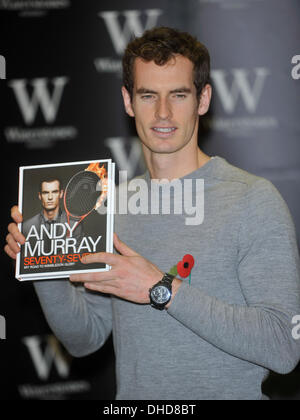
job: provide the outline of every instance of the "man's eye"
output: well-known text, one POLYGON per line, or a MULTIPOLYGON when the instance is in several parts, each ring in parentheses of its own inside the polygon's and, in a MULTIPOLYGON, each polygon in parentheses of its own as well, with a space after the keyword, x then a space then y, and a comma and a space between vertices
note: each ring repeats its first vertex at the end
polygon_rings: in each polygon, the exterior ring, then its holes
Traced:
POLYGON ((143 95, 142 98, 144 100, 150 100, 154 98, 154 96, 152 95, 143 95))
POLYGON ((186 95, 184 94, 176 94, 175 97, 177 99, 185 99, 186 97, 186 95))

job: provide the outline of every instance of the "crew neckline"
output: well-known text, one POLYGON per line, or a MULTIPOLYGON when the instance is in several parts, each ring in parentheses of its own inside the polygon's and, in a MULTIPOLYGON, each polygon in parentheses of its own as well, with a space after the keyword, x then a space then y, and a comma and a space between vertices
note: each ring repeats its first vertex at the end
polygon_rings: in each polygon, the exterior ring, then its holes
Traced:
MULTIPOLYGON (((222 158, 218 156, 212 156, 204 165, 192 172, 184 176, 179 178, 175 178, 169 182, 171 183, 175 180, 194 179, 201 177, 205 175, 216 167, 216 165, 224 158, 222 158)), ((149 170, 147 170, 142 177, 149 183, 152 181, 149 170)))

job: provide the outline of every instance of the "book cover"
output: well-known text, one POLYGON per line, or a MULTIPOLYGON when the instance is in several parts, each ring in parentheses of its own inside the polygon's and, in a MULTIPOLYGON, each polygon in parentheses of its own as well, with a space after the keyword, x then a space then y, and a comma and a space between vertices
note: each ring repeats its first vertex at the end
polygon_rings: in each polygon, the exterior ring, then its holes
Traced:
POLYGON ((100 271, 107 271, 111 268, 104 263, 86 264, 81 263, 81 258, 87 254, 102 252, 113 252, 113 224, 114 208, 115 164, 109 159, 80 162, 62 163, 50 165, 19 167, 19 208, 23 216, 23 222, 18 226, 26 239, 25 245, 21 245, 21 251, 18 255, 16 265, 16 278, 21 281, 66 278, 75 273, 84 273, 100 271))

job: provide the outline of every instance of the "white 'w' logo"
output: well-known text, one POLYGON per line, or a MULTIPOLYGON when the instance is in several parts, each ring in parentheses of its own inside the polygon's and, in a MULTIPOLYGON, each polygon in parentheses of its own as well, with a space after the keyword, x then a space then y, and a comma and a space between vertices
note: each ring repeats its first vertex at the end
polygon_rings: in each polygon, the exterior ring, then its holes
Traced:
POLYGON ((23 79, 12 80, 8 85, 13 89, 17 101, 23 116, 24 120, 27 125, 31 125, 34 123, 39 106, 43 113, 45 120, 49 124, 54 122, 59 108, 64 88, 68 81, 68 77, 58 77, 51 80, 53 87, 54 85, 52 96, 50 94, 47 86, 48 82, 48 78, 41 78, 33 79, 30 84, 33 88, 33 92, 30 98, 27 88, 27 81, 23 79))
POLYGON ((44 337, 36 336, 27 337, 23 338, 23 342, 27 348, 31 357, 34 366, 38 377, 42 380, 46 380, 49 378, 51 370, 54 364, 58 373, 61 378, 66 378, 69 376, 70 368, 70 362, 67 357, 63 354, 59 343, 53 335, 49 335, 44 337), (46 345, 44 352, 42 350, 42 345, 44 341, 46 345))
POLYGON ((265 68, 255 68, 255 80, 252 87, 248 79, 248 71, 245 69, 232 69, 233 80, 231 88, 228 86, 226 78, 226 71, 222 70, 212 70, 211 75, 215 87, 224 109, 229 114, 234 114, 238 100, 241 95, 248 113, 255 113, 263 90, 266 79, 271 73, 265 68))
POLYGON ((144 31, 152 28, 156 26, 160 15, 162 15, 163 11, 159 9, 150 9, 145 11, 147 18, 145 26, 144 27, 141 21, 141 16, 143 12, 139 10, 129 10, 121 12, 115 11, 107 11, 99 13, 99 17, 103 18, 117 54, 122 55, 124 52, 127 45, 132 37, 141 37, 144 31), (125 23, 122 29, 119 19, 120 15, 125 16, 125 23))

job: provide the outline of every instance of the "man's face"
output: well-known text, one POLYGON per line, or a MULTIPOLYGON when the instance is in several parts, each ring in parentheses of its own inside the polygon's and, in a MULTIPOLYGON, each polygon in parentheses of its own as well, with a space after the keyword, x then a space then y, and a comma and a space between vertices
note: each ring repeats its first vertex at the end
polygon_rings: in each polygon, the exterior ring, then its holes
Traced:
POLYGON ((134 88, 132 102, 127 90, 123 87, 123 94, 126 111, 130 116, 135 117, 137 132, 144 146, 152 152, 157 153, 173 153, 182 149, 192 141, 197 145, 198 135, 199 115, 203 115, 207 110, 209 105, 204 109, 198 100, 194 80, 193 63, 185 57, 178 55, 163 66, 156 65, 153 61, 146 62, 138 58, 135 62, 134 71, 134 88))
POLYGON ((41 191, 39 194, 39 198, 41 201, 43 209, 48 212, 53 211, 59 208, 59 202, 62 197, 64 191, 60 190, 60 185, 59 181, 55 181, 51 182, 43 182, 42 185, 41 191))

